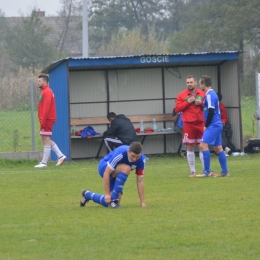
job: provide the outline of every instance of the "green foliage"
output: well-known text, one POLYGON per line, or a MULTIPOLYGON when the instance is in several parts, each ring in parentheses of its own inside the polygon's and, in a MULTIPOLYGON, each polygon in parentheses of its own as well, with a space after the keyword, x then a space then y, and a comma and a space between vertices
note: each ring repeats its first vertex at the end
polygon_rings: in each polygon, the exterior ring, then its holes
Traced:
POLYGON ((6 26, 4 14, 2 12, 0 8, 0 36, 1 34, 0 41, 0 78, 4 76, 8 71, 8 66, 5 65, 9 64, 9 60, 5 46, 5 40, 4 42, 6 30, 6 26))
POLYGON ((165 40, 169 33, 180 30, 183 17, 182 12, 184 9, 185 1, 181 0, 142 0, 138 1, 126 0, 110 0, 108 1, 91 1, 90 6, 90 25, 93 29, 90 40, 93 47, 100 47, 102 43, 108 43, 110 40, 112 35, 116 35, 121 29, 131 31, 140 27, 142 35, 146 37, 155 27, 156 37, 161 37, 165 40))
POLYGON ((243 138, 245 141, 249 139, 250 138, 256 138, 257 136, 257 123, 258 121, 254 119, 254 115, 256 108, 256 97, 250 96, 246 96, 242 98, 241 102, 242 122, 243 134, 243 138))
POLYGON ((185 49, 190 52, 205 51, 232 50, 236 49, 239 50, 243 50, 244 41, 256 38, 256 34, 254 29, 258 27, 260 20, 258 14, 260 10, 259 3, 257 0, 248 1, 242 0, 234 0, 228 1, 222 0, 214 1, 203 0, 199 1, 192 1, 186 6, 190 11, 192 19, 186 23, 184 30, 174 35, 171 40, 169 45, 170 51, 174 51, 181 52, 185 49))
POLYGON ((260 18, 258 14, 260 10, 259 0, 248 1, 244 0, 232 0, 228 1, 222 0, 203 0, 197 1, 193 0, 188 2, 186 7, 190 12, 191 18, 184 25, 182 30, 172 35, 169 40, 169 53, 188 52, 207 52, 216 51, 237 50, 241 51, 239 65, 241 80, 244 81, 244 76, 255 72, 259 67, 260 56, 259 51, 260 45, 259 30, 260 18), (251 50, 255 51, 254 57, 251 57, 251 50), (248 59, 247 63, 244 62, 248 59))
MULTIPOLYGON (((17 111, 30 111, 31 109, 31 105, 27 103, 23 103, 25 104, 18 104, 14 109, 17 111)), ((34 108, 33 108, 35 112, 37 110, 37 106, 38 105, 34 104, 34 108)))
POLYGON ((15 64, 17 70, 20 66, 22 67, 36 69, 34 68, 44 67, 48 65, 51 61, 55 60, 56 55, 55 48, 50 44, 46 42, 46 38, 50 32, 50 29, 44 26, 41 20, 37 17, 36 10, 33 10, 30 17, 21 17, 21 24, 16 24, 11 28, 7 28, 5 40, 6 44, 6 48, 10 58, 15 64))
POLYGON ((157 39, 155 33, 152 31, 146 36, 143 35, 140 28, 137 28, 132 31, 120 30, 117 34, 112 36, 110 42, 106 45, 104 44, 98 49, 97 54, 100 56, 109 56, 132 55, 156 53, 166 53, 166 44, 161 40, 157 39))
POLYGON ((80 0, 60 0, 61 8, 58 12, 58 17, 56 18, 56 22, 57 22, 60 30, 61 30, 60 34, 56 43, 56 49, 63 53, 63 57, 65 56, 64 55, 69 53, 69 50, 66 50, 66 42, 73 50, 73 46, 75 43, 75 45, 82 41, 82 31, 81 33, 82 27, 82 1, 80 0))
MULTIPOLYGON (((22 112, 20 111, 30 112, 31 110, 31 104, 29 103, 17 103, 19 104, 15 104, 11 107, 13 108, 7 109, 3 109, 3 112, 9 112, 13 111, 22 112)), ((36 113, 38 110, 38 104, 33 104, 33 109, 36 113)))
POLYGON ((40 71, 35 70, 33 74, 30 69, 23 69, 21 67, 17 73, 13 72, 3 77, 0 77, 0 93, 1 91, 0 100, 0 110, 8 109, 25 110, 26 103, 28 107, 30 102, 30 96, 33 95, 34 103, 37 103, 40 92, 39 88, 36 85, 37 77, 40 71))
MULTIPOLYGON (((128 260, 173 259, 177 260, 190 259, 217 259, 242 260, 247 259, 254 260, 259 258, 259 213, 260 193, 259 189, 260 177, 258 173, 259 163, 259 155, 250 155, 243 157, 229 157, 228 161, 231 178, 188 178, 188 168, 187 161, 181 158, 167 156, 158 158, 152 156, 146 166, 145 177, 145 194, 147 209, 140 208, 136 187, 135 173, 131 173, 125 185, 121 209, 117 210, 107 209, 90 201, 83 209, 78 206, 82 188, 87 188, 98 193, 103 193, 102 179, 97 175, 97 160, 66 163, 59 168, 50 163, 46 169, 37 169, 33 168, 35 161, 14 162, 14 165, 0 163, 0 220, 0 259, 34 259, 59 259, 128 260)), ((212 169, 219 169, 217 157, 212 156, 212 169)), ((197 159, 197 168, 200 169, 200 163, 197 159)))
MULTIPOLYGON (((1 152, 14 152, 14 150, 17 152, 23 152, 32 151, 32 142, 31 115, 30 111, 21 111, 10 110, 6 111, 0 111, 0 117, 1 125, 0 123, 1 141, 1 152), (14 136, 14 130, 16 131, 14 136)), ((41 139, 39 136, 39 124, 37 112, 36 110, 34 113, 34 120, 35 124, 34 127, 35 133, 36 151, 41 151, 43 147, 41 139)))
POLYGON ((256 73, 252 73, 249 75, 244 75, 244 76, 241 82, 241 92, 240 92, 243 97, 246 96, 251 96, 255 93, 256 89, 255 74, 256 73))

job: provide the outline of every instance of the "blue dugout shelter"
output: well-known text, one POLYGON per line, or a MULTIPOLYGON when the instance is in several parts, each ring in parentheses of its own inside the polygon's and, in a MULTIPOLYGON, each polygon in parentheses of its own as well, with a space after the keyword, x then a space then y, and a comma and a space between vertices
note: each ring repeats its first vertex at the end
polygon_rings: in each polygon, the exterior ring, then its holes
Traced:
MULTIPOLYGON (((221 52, 186 53, 176 54, 133 55, 129 56, 79 58, 66 58, 53 62, 41 72, 49 74, 50 86, 55 94, 57 110, 57 119, 53 131, 53 138, 69 160, 79 158, 93 158, 92 151, 95 144, 89 146, 72 140, 70 119, 76 117, 91 117, 106 116, 109 111, 127 115, 171 113, 178 93, 186 88, 186 76, 192 75, 199 79, 203 75, 211 75, 214 91, 223 93, 223 102, 226 106, 230 122, 234 130, 232 141, 238 149, 243 147, 241 116, 238 60, 239 56, 239 51, 225 51, 221 52), (85 149, 84 153, 79 150, 85 149)), ((163 153, 158 140, 149 140, 147 147, 149 155, 163 153)), ((167 153, 175 153, 177 149, 172 149, 171 141, 169 140, 166 147, 167 153)), ((108 126, 103 126, 97 131, 102 132, 108 126)), ((52 160, 56 159, 52 153, 52 160)))

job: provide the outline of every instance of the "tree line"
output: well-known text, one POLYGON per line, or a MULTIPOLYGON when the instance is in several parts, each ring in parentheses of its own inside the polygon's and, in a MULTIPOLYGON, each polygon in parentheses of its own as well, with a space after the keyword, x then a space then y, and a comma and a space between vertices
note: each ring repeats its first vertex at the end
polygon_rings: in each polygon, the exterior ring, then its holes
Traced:
MULTIPOLYGON (((260 57, 260 9, 259 0, 150 0, 91 0, 89 4, 89 46, 93 51, 93 55, 117 55, 163 53, 183 53, 237 50, 241 51, 240 68, 243 76, 248 75, 259 69, 260 57)), ((82 30, 81 20, 82 12, 82 2, 78 0, 61 0, 61 9, 56 15, 62 18, 63 33, 59 39, 60 43, 54 42, 46 42, 46 38, 50 33, 51 28, 46 28, 33 10, 29 16, 23 18, 21 23, 16 25, 10 30, 6 27, 4 13, 0 11, 0 30, 1 34, 0 45, 0 56, 13 68, 24 67, 43 68, 56 59, 64 57, 70 54, 64 47, 64 42, 68 36, 68 32, 73 17, 78 17, 78 31, 82 30)))

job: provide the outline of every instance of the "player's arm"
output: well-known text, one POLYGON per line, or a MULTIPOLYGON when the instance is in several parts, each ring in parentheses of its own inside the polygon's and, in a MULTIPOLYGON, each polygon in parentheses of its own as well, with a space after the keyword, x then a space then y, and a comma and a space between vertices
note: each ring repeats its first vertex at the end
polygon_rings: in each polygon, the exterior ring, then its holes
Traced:
POLYGON ((207 118, 205 124, 206 129, 211 123, 214 115, 214 108, 210 107, 208 110, 208 113, 207 118))
POLYGON ((103 180, 105 195, 105 200, 108 204, 109 203, 111 202, 110 185, 110 176, 114 170, 112 169, 108 166, 107 166, 103 176, 103 180))
MULTIPOLYGON (((147 207, 146 206, 144 199, 144 183, 143 176, 145 175, 141 174, 140 175, 140 170, 137 170, 136 180, 137 184, 137 188, 140 201, 140 206, 143 208, 147 207), (139 175, 138 173, 139 171, 139 175)), ((143 173, 143 170, 142 171, 143 173)))
POLYGON ((188 108, 191 103, 196 99, 193 96, 191 100, 191 98, 186 100, 187 99, 184 99, 180 96, 178 96, 176 100, 175 110, 177 114, 178 113, 182 112, 188 108), (192 100, 193 98, 194 100, 192 100))
POLYGON ((115 133, 118 127, 118 124, 114 122, 114 119, 111 123, 110 127, 103 133, 103 136, 104 138, 107 137, 115 136, 115 133))
POLYGON ((52 95, 54 95, 50 92, 46 92, 42 94, 43 102, 43 108, 42 117, 40 122, 41 124, 41 128, 44 128, 50 111, 52 95))

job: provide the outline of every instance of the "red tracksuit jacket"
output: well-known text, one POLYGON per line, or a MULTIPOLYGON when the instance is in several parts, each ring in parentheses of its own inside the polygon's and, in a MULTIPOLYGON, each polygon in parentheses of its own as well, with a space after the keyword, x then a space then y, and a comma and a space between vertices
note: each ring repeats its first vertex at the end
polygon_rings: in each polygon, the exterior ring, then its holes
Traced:
POLYGON ((42 92, 42 93, 39 99, 38 106, 38 117, 40 121, 41 126, 45 126, 45 124, 47 120, 51 120, 55 121, 56 119, 56 112, 55 99, 53 91, 48 87, 50 86, 45 86, 41 88, 42 92))
MULTIPOLYGON (((177 114, 178 113, 182 112, 182 121, 185 122, 191 123, 196 122, 204 122, 203 107, 203 102, 202 105, 198 106, 193 103, 189 104, 187 100, 192 96, 192 93, 187 89, 181 92, 180 92, 176 100, 175 110, 177 114)), ((200 97, 202 101, 204 100, 205 94, 202 90, 196 88, 195 91, 195 97, 200 97)))
POLYGON ((221 115, 221 120, 223 124, 226 124, 228 120, 227 113, 226 109, 223 103, 221 102, 219 102, 220 111, 221 115))

